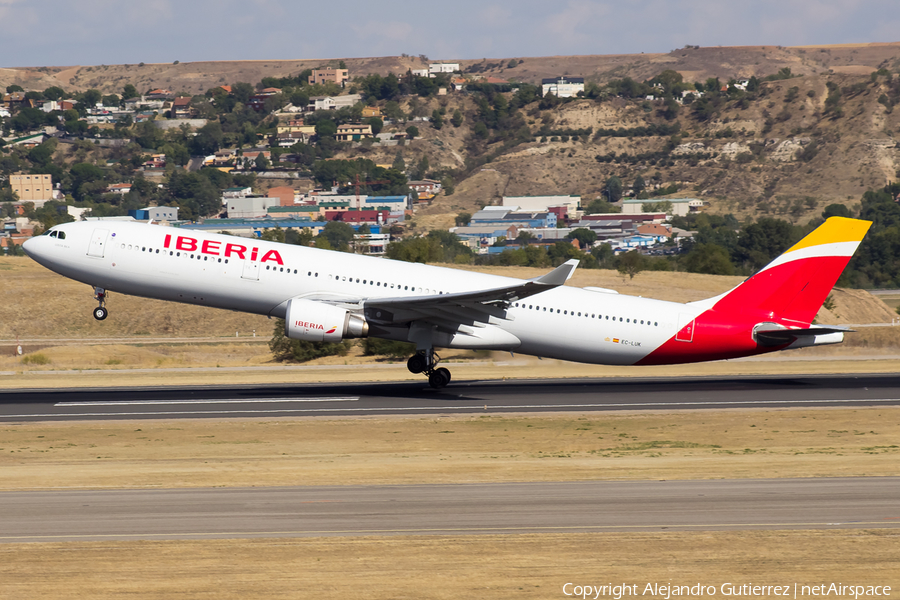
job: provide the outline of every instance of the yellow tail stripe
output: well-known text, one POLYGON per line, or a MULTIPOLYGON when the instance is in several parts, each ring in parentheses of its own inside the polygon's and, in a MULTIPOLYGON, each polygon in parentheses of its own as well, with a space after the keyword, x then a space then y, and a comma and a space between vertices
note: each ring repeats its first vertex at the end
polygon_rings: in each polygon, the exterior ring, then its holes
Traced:
POLYGON ((872 223, 868 221, 839 217, 832 217, 785 252, 787 253, 805 248, 827 244, 845 242, 858 242, 862 240, 872 223))

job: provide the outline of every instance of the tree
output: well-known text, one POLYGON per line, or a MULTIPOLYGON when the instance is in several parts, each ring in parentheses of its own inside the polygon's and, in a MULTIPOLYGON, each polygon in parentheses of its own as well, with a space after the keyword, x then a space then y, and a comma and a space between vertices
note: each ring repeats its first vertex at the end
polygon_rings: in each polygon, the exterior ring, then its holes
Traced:
POLYGON ((417 164, 414 179, 425 179, 427 175, 427 172, 430 167, 430 164, 427 156, 423 155, 417 164))
POLYGON ((456 128, 460 127, 463 122, 463 116, 460 110, 456 109, 453 114, 451 118, 451 124, 456 128))
POLYGON ((415 139, 413 138, 419 137, 419 128, 414 125, 412 125, 408 127, 407 126, 406 130, 407 136, 411 139, 415 139))
POLYGON ((605 198, 601 197, 594 200, 585 208, 585 214, 602 214, 617 213, 621 212, 621 208, 608 202, 605 198))
POLYGON ((65 91, 61 87, 55 86, 51 86, 44 90, 43 95, 47 100, 55 101, 60 99, 65 96, 65 91))
POLYGON ((13 84, 6 87, 6 92, 9 94, 16 92, 22 92, 26 91, 20 86, 16 84, 13 84))
POLYGON ((383 112, 384 116, 393 121, 397 121, 405 119, 405 115, 401 109, 399 103, 394 100, 389 100, 385 105, 383 112))
POLYGON ((850 218, 852 215, 848 207, 844 205, 834 203, 825 207, 822 214, 823 219, 827 219, 833 216, 845 217, 850 218))
POLYGON ((350 243, 353 239, 355 233, 353 227, 346 223, 337 221, 333 221, 326 224, 319 236, 325 238, 329 244, 330 248, 345 252, 350 252, 350 243))
POLYGON ((382 130, 384 125, 383 120, 379 117, 372 117, 368 119, 368 123, 371 127, 374 135, 378 135, 382 130))
POLYGON ((644 179, 641 175, 637 175, 634 182, 632 187, 635 198, 639 197, 643 193, 646 188, 646 184, 644 179))
POLYGON ((612 176, 607 180, 605 188, 608 194, 608 198, 609 202, 617 202, 622 198, 623 190, 623 185, 621 179, 616 176, 612 176))
POLYGON ((472 216, 469 212, 460 212, 455 218, 455 224, 458 226, 466 226, 470 223, 472 216))
POLYGON ((597 239, 597 234, 593 231, 587 228, 577 228, 568 234, 568 239, 578 239, 581 248, 591 247, 597 239))
POLYGON ((616 268, 620 274, 629 276, 633 280, 634 276, 642 271, 646 265, 646 258, 636 250, 632 250, 621 254, 615 260, 616 268))
POLYGON ((269 169, 271 165, 269 161, 261 151, 255 159, 254 164, 256 169, 262 171, 269 169))
POLYGON ((199 156, 209 155, 214 153, 222 147, 224 140, 224 136, 221 125, 218 121, 212 121, 200 128, 197 133, 190 141, 190 147, 192 154, 199 156))
POLYGON ((727 250, 720 246, 713 244, 695 244, 689 253, 684 257, 682 264, 688 272, 718 275, 734 275, 735 270, 730 258, 727 250))
POLYGON ((391 169, 403 173, 406 171, 406 165, 402 154, 399 150, 395 156, 394 160, 392 164, 391 169))
POLYGON ((334 137, 337 131, 337 125, 332 121, 328 119, 321 119, 315 125, 315 130, 318 137, 334 137))
POLYGON ((440 130, 443 125, 443 117, 438 109, 435 109, 432 113, 431 122, 434 129, 440 130))
POLYGON ((123 99, 130 99, 139 96, 138 91, 135 86, 129 83, 124 86, 122 95, 123 99))
POLYGON ((81 96, 82 102, 87 107, 92 107, 96 105, 102 99, 102 95, 100 91, 92 88, 85 91, 81 96))

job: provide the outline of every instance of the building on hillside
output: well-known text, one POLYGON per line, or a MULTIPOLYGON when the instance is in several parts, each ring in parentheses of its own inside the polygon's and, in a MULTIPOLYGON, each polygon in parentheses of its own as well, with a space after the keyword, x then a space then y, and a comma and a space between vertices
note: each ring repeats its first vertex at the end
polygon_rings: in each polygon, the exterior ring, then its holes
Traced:
POLYGON ((48 174, 29 174, 17 173, 9 176, 10 185, 13 191, 18 197, 20 201, 43 202, 54 198, 54 191, 53 187, 52 176, 48 174))
POLYGON ((141 221, 178 221, 178 207, 160 206, 162 207, 149 207, 128 211, 129 216, 131 216, 135 219, 141 221))
POLYGON ((314 69, 308 79, 308 84, 319 84, 334 83, 343 87, 349 79, 349 69, 333 69, 330 68, 326 69, 314 69))
POLYGON ((227 198, 226 209, 228 218, 257 218, 267 216, 269 207, 276 207, 280 206, 281 198, 269 197, 256 197, 251 196, 247 197, 227 198))
POLYGON ((315 129, 314 125, 307 125, 302 117, 292 115, 290 116, 279 120, 276 130, 278 134, 300 132, 312 135, 315 133, 315 129))
POLYGON ((113 193, 121 195, 127 194, 131 191, 132 185, 131 183, 115 183, 117 184, 112 184, 107 187, 107 193, 113 193))
POLYGON ((275 138, 274 145, 283 148, 289 148, 298 143, 303 143, 308 144, 313 134, 301 132, 292 132, 290 133, 278 133, 275 138))
POLYGON ((558 77, 556 78, 548 78, 542 79, 542 91, 543 95, 552 94, 559 98, 565 98, 577 96, 579 92, 584 92, 584 78, 578 77, 558 77))
POLYGON ((555 228, 557 224, 557 218, 556 214, 548 211, 540 212, 517 211, 502 207, 491 207, 479 211, 472 215, 470 225, 474 226, 495 225, 502 225, 506 227, 513 225, 526 228, 555 228))
POLYGON ((685 216, 692 212, 699 212, 702 208, 704 204, 703 200, 692 198, 679 198, 675 199, 665 198, 658 198, 654 199, 630 199, 622 201, 623 214, 643 214, 645 205, 651 205, 651 212, 659 212, 658 206, 663 203, 668 203, 672 205, 671 215, 678 216, 685 216))
POLYGON ((351 107, 360 102, 362 98, 360 94, 347 94, 349 95, 331 96, 318 96, 310 97, 307 111, 328 110, 336 110, 345 107, 351 107))
POLYGON ((179 97, 173 101, 171 110, 172 118, 177 119, 189 119, 194 117, 196 113, 195 109, 191 105, 192 99, 189 97, 179 97))
MULTIPOLYGON (((384 255, 386 247, 390 241, 390 236, 388 233, 374 232, 359 234, 354 234, 353 248, 355 253, 370 255, 384 255)), ((378 227, 372 227, 372 229, 381 229, 378 227)))
POLYGON ((252 187, 232 187, 230 188, 226 188, 223 192, 223 198, 227 200, 231 198, 243 198, 252 195, 252 187))
POLYGON ((295 202, 296 192, 292 186, 277 186, 269 189, 267 195, 271 197, 279 198, 280 202, 280 206, 285 207, 293 206, 295 202))
POLYGON ((441 182, 434 180, 416 180, 408 182, 408 187, 416 193, 418 200, 430 200, 443 190, 441 182))
POLYGON ((367 138, 372 137, 372 128, 370 124, 360 124, 343 124, 338 126, 335 138, 338 141, 358 141, 367 138))
POLYGON ((567 214, 571 215, 580 209, 581 201, 581 197, 577 195, 556 195, 554 196, 504 196, 502 199, 502 206, 511 208, 516 207, 521 210, 530 211, 545 211, 555 206, 565 206, 567 214))
POLYGON ((459 63, 445 63, 442 62, 438 63, 431 63, 429 66, 429 75, 433 76, 437 74, 448 73, 452 73, 460 70, 460 66, 459 63))
POLYGON ((365 106, 362 110, 361 114, 362 118, 370 118, 375 117, 382 118, 382 113, 381 108, 377 106, 365 106))
POLYGON ((151 100, 155 100, 170 101, 175 99, 175 95, 172 91, 165 89, 155 89, 150 91, 145 95, 146 99, 151 100))

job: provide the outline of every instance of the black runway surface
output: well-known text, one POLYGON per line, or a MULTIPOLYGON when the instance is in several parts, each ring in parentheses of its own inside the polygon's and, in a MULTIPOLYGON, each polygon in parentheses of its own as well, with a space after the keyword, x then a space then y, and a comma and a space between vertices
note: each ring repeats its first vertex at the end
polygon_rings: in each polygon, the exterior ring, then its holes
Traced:
POLYGON ((900 405, 900 376, 893 374, 675 378, 640 378, 480 381, 455 381, 443 390, 433 390, 424 382, 351 383, 189 387, 10 390, 0 392, 0 421, 13 421, 237 417, 403 415, 484 413, 565 412, 813 407, 854 407, 900 405))

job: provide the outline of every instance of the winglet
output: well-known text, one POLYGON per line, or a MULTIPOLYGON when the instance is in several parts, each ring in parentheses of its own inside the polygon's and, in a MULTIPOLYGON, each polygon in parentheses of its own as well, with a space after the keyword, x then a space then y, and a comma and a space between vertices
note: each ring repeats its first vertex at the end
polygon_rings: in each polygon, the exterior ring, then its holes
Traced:
POLYGON ((576 259, 570 259, 552 271, 531 281, 540 284, 554 287, 563 285, 566 281, 572 277, 575 269, 580 262, 576 259))

